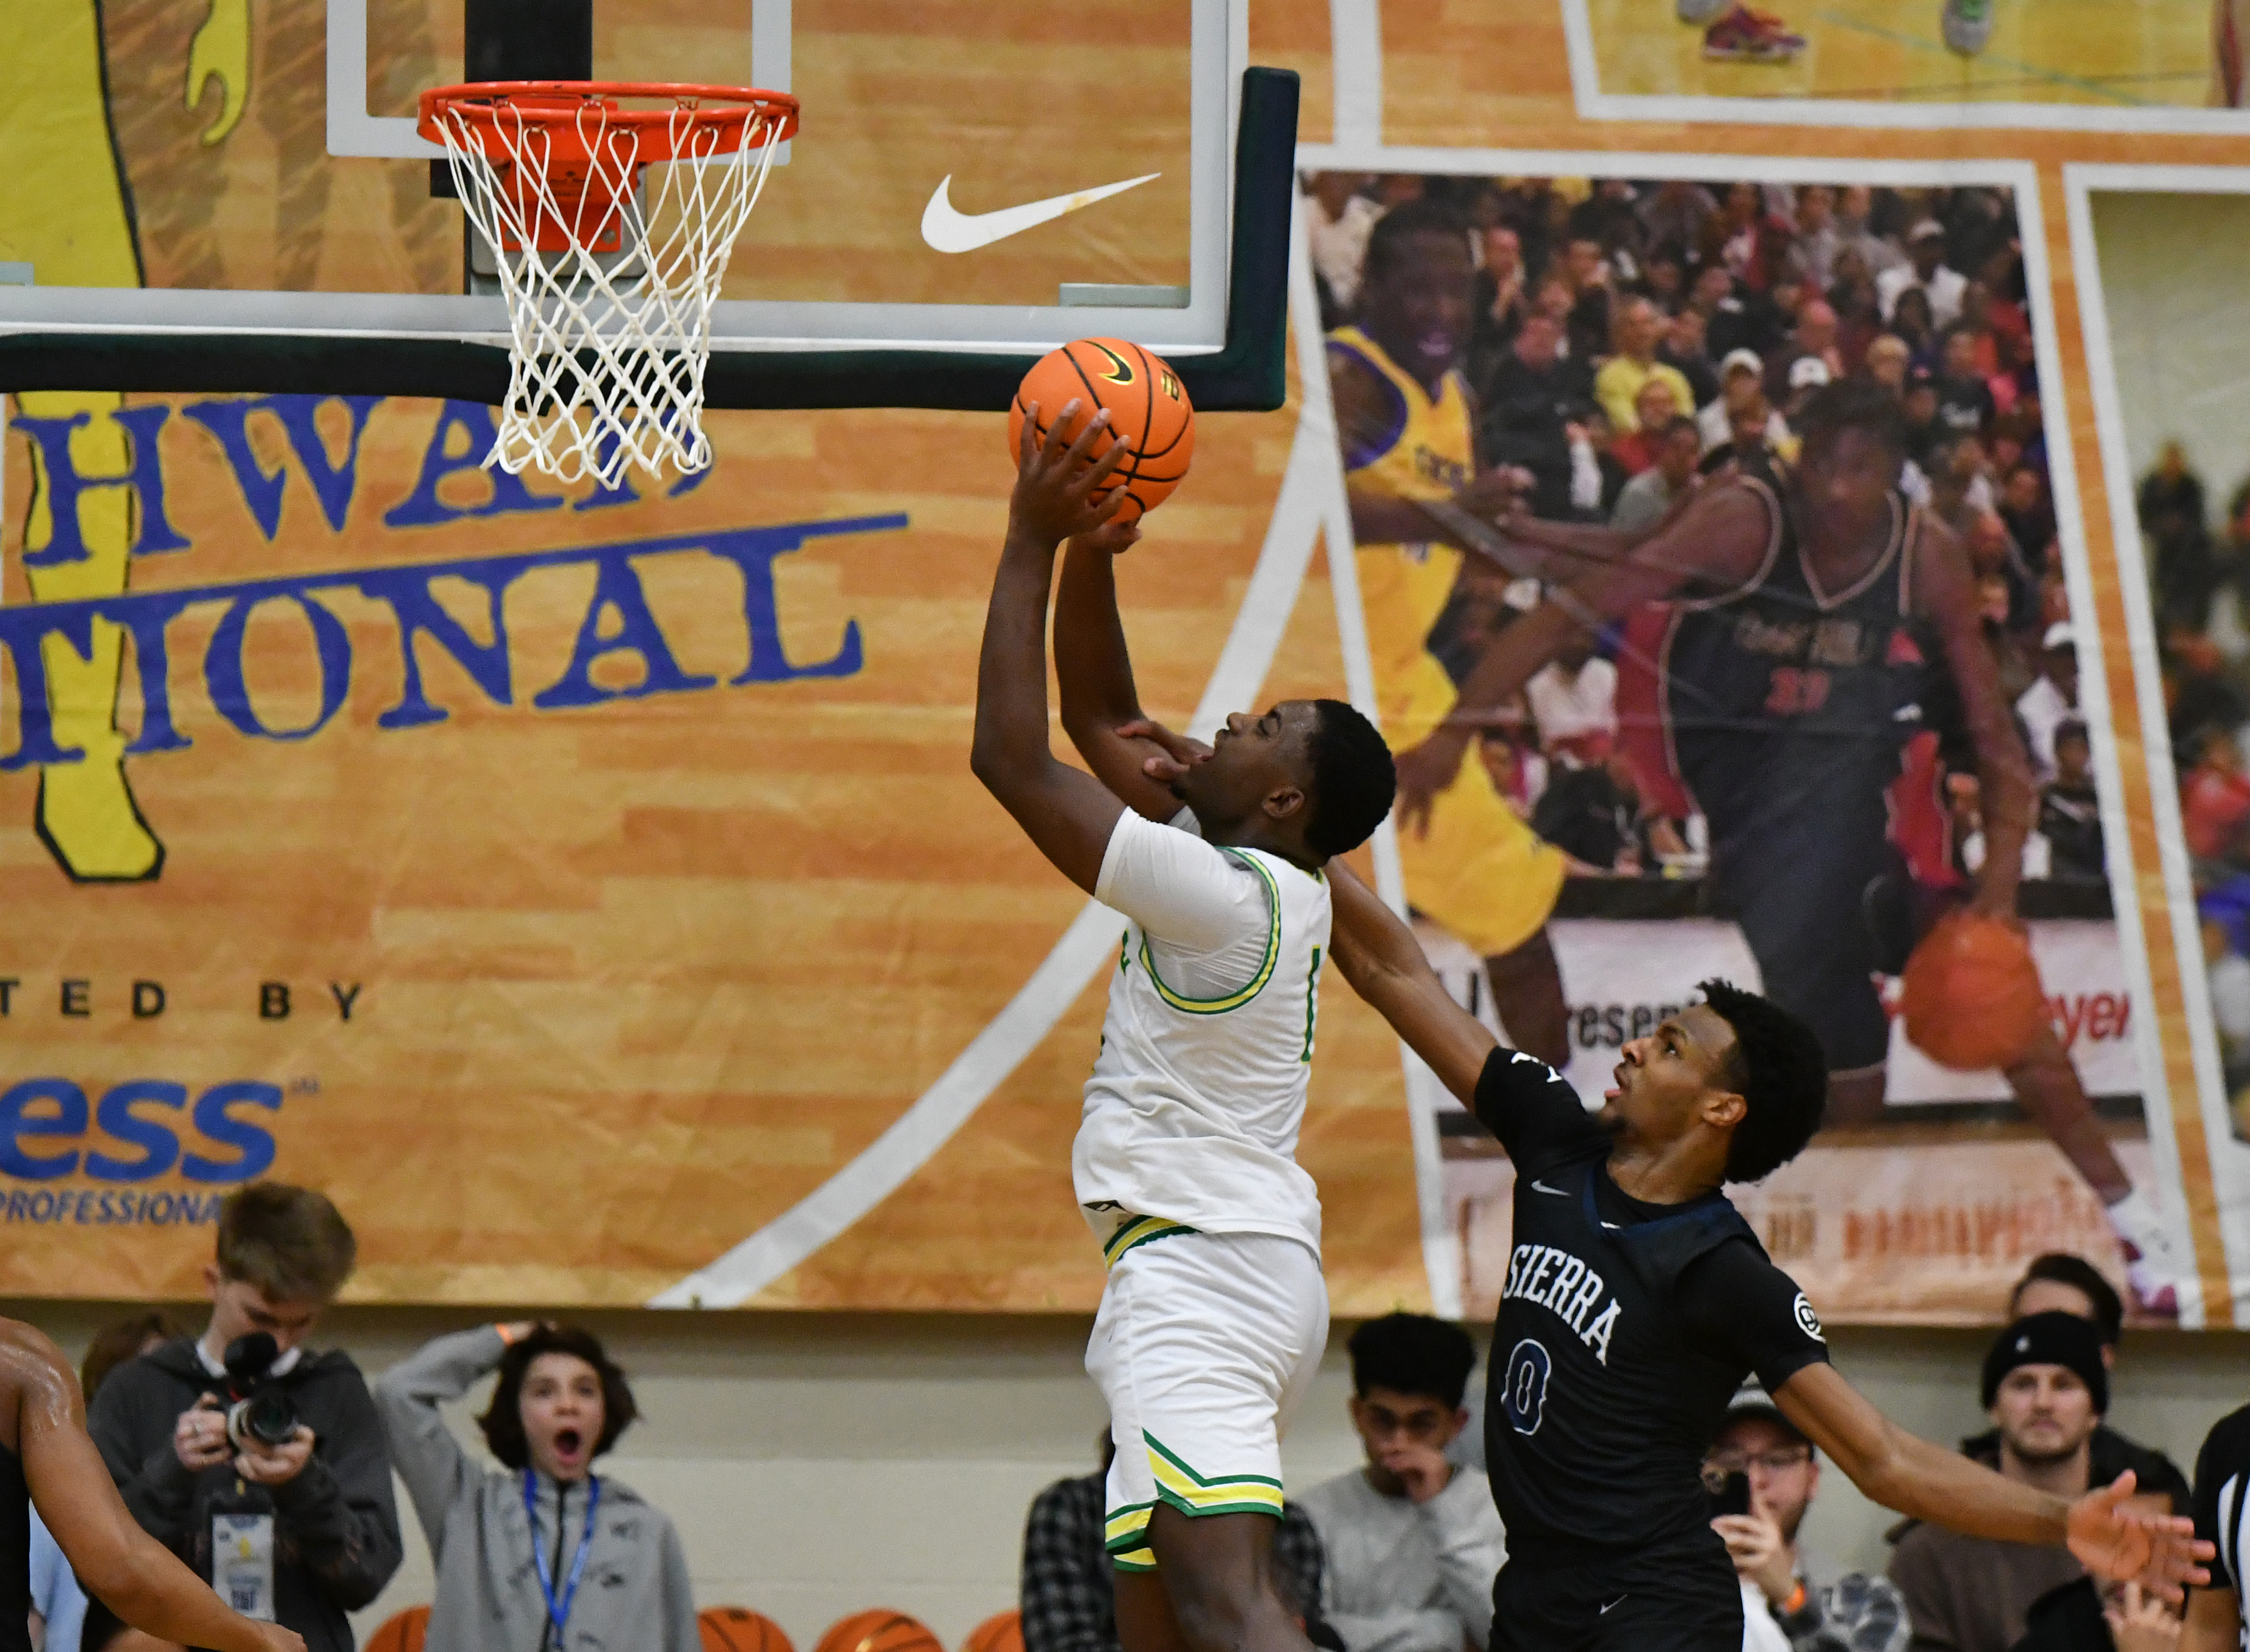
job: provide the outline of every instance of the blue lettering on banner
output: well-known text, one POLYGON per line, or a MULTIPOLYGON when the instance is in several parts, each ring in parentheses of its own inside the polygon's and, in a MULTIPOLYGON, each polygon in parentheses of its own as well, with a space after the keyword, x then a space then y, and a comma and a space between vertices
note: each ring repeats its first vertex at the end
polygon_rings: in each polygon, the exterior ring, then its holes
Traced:
MULTIPOLYGON (((112 1087, 92 1106, 82 1086, 59 1077, 35 1077, 17 1082, 0 1093, 0 1179, 45 1183, 79 1174, 95 1183, 131 1185, 153 1180, 175 1169, 190 1182, 224 1187, 248 1182, 272 1168, 278 1146, 266 1119, 282 1107, 283 1093, 277 1084, 244 1080, 216 1084, 204 1090, 190 1108, 188 1086, 159 1079, 132 1080, 112 1087), (183 1112, 200 1142, 182 1129, 183 1112), (90 1125, 100 1133, 91 1145, 86 1140, 90 1125)), ((21 1192, 8 1194, 6 1221, 95 1220, 86 1215, 55 1215, 52 1206, 25 1204, 21 1192)), ((134 1203, 87 1207, 145 1212, 154 1199, 167 1200, 166 1212, 196 1196, 152 1194, 134 1203)), ((132 1222, 204 1219, 141 1214, 100 1218, 132 1222)), ((56 1194, 66 1205, 72 1194, 56 1194)))
POLYGON ((83 751, 57 742, 43 658, 49 639, 91 658, 94 621, 106 621, 131 633, 144 712, 130 755, 187 748, 192 741, 177 726, 171 704, 167 627, 190 609, 224 605, 204 650, 203 671, 215 709, 245 736, 286 741, 306 740, 328 725, 346 702, 355 655, 345 623, 319 599, 322 592, 352 590, 391 609, 402 665, 401 699, 376 719, 387 730, 444 720, 447 712, 429 699, 417 655, 417 640, 425 638, 456 660, 494 705, 512 705, 511 656, 500 605, 511 582, 535 570, 592 564, 597 578, 571 659, 556 681, 531 697, 535 708, 554 712, 645 695, 711 690, 719 678, 680 667, 646 601, 636 565, 639 559, 701 552, 741 571, 747 666, 728 680, 730 686, 853 675, 863 667, 859 622, 847 619, 833 652, 809 664, 791 660, 780 631, 774 563, 816 538, 904 529, 908 518, 896 513, 392 567, 278 576, 209 586, 0 607, 0 646, 12 660, 18 682, 17 749, 0 758, 0 771, 83 761, 83 751), (261 603, 294 603, 306 620, 321 682, 320 710, 310 722, 295 728, 270 726, 251 703, 243 662, 249 617, 261 603), (487 591, 493 639, 480 644, 435 600, 434 582, 460 579, 487 591), (590 671, 604 656, 618 651, 638 655, 644 674, 637 686, 616 690, 595 684, 590 671))

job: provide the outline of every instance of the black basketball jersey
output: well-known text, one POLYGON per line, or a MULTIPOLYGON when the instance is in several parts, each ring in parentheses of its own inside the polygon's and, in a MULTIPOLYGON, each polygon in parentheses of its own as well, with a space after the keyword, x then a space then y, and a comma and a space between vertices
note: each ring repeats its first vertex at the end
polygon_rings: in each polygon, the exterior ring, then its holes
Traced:
POLYGON ((1501 1139, 1515 1167, 1512 1251, 1491 1351, 1486 1421, 1487 1466, 1512 1555, 1529 1564, 1581 1564, 1625 1550, 1696 1549, 1723 1567, 1724 1552, 1711 1531, 1701 1461, 1733 1394, 1753 1368, 1771 1389, 1826 1354, 1818 1320, 1796 1284, 1770 1263, 1747 1222, 1718 1191, 1681 1206, 1650 1206, 1626 1197, 1607 1175, 1610 1140, 1561 1075, 1535 1057, 1502 1049, 1489 1057, 1476 1088, 1476 1115, 1501 1139))
POLYGON ((1882 789, 1898 774, 1901 747, 1921 726, 1928 664, 1938 658, 1933 638, 1913 616, 1911 583, 1922 513, 1893 492, 1889 539, 1874 565, 1846 589, 1824 591, 1812 571, 1775 479, 1756 473, 1740 481, 1763 500, 1771 522, 1768 550, 1757 574, 1735 590, 1678 599, 1660 660, 1663 718, 1675 767, 1720 840, 1753 833, 1763 817, 1786 814, 1791 801, 1812 801, 1880 823, 1882 789))
POLYGON ((18 1454, 0 1446, 0 1652, 31 1652, 27 1620, 31 1603, 30 1573, 30 1494, 18 1454))

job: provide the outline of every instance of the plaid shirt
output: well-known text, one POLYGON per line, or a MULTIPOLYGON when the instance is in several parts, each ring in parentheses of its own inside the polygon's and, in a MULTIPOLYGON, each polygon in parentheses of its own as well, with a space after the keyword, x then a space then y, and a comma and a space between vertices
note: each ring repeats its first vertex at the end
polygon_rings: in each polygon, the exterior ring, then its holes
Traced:
MULTIPOLYGON (((1105 1475, 1097 1473, 1056 1482, 1034 1498, 1025 1525, 1019 1595, 1025 1652, 1120 1652, 1115 1618, 1114 1574, 1103 1545, 1105 1475)), ((1273 1540, 1274 1580, 1286 1604, 1309 1620, 1316 1614, 1321 1593, 1322 1559, 1320 1541, 1309 1518, 1295 1504, 1287 1504, 1273 1540)))

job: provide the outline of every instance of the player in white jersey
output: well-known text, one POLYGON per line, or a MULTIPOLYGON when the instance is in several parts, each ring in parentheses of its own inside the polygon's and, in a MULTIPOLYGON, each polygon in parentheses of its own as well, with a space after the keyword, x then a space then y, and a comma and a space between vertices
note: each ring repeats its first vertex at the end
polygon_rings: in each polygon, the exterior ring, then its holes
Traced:
POLYGON ((1170 790, 1142 774, 1143 748, 1114 733, 1123 717, 1087 714, 1091 689, 1132 691, 1108 562, 1139 537, 1088 497, 1125 451, 1087 463, 1106 414, 1066 450, 1054 433, 1041 444, 1032 408, 984 637, 972 768, 1059 871, 1129 919, 1073 1159, 1075 1189, 1110 1269, 1087 1362, 1108 1403, 1116 1451, 1108 1478, 1106 1544, 1117 1572, 1117 1624, 1128 1652, 1305 1652, 1309 1643, 1272 1587, 1268 1553, 1281 1502, 1279 1431, 1315 1371, 1328 1330, 1317 1190, 1294 1159, 1315 1029, 1317 980, 1329 940, 1329 858, 1363 842, 1390 809, 1395 780, 1389 751, 1367 719, 1338 701, 1293 701, 1229 719, 1211 757, 1170 790), (1045 633, 1056 555, 1072 540, 1055 637, 1066 719, 1100 779, 1055 760, 1049 744, 1045 633))

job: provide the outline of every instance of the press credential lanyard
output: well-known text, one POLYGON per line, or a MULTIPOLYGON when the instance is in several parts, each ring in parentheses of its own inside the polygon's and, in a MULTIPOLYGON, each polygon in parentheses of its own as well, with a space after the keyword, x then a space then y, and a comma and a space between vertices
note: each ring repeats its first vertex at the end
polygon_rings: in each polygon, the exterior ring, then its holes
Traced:
MULTIPOLYGON (((573 1559, 559 1603, 555 1590, 555 1581, 537 1529, 535 1470, 525 1469, 521 1490, 530 1527, 535 1566, 549 1615, 561 1642, 589 1557, 596 1529, 596 1518, 601 1490, 598 1477, 590 1476, 583 1532, 573 1559)), ((558 1482, 558 1525, 562 1517, 562 1490, 558 1482)))

